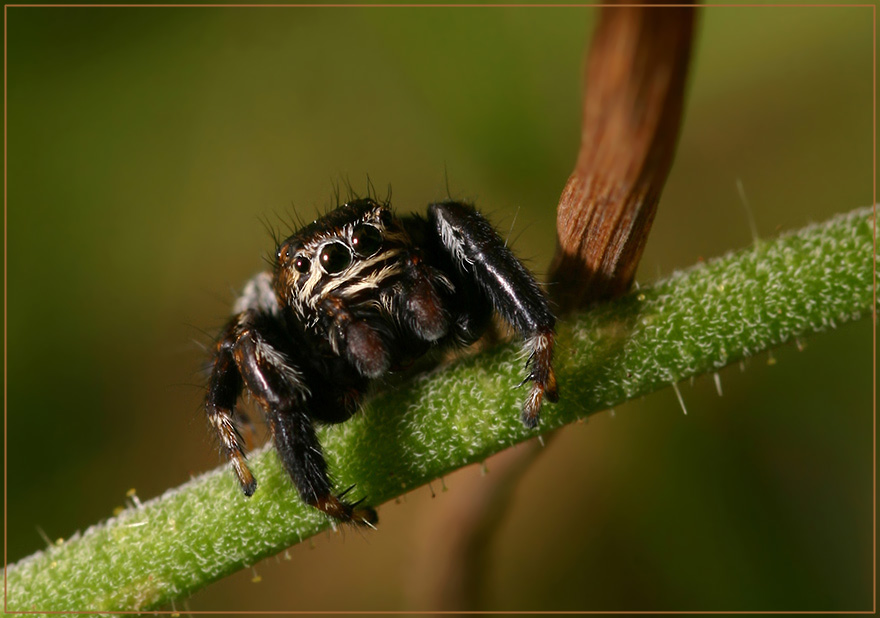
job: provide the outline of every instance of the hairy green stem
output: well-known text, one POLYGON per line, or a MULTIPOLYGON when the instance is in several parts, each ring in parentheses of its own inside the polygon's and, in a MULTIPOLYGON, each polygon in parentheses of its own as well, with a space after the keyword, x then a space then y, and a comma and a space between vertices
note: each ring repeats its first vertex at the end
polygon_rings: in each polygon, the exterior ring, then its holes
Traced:
MULTIPOLYGON (((873 305, 873 225, 871 209, 863 209, 700 265, 560 324, 556 363, 561 396, 559 404, 545 406, 539 432, 544 432, 692 376, 714 370, 807 333, 821 331, 869 313, 873 305)), ((282 470, 274 450, 263 447, 250 460, 260 485, 252 499, 243 498, 228 468, 219 468, 7 568, 7 611, 116 611, 158 608, 331 526, 325 517, 302 504, 282 470)), ((355 493, 378 505, 451 471, 474 462, 537 434, 522 427, 519 412, 524 390, 515 388, 525 373, 517 345, 510 344, 392 386, 369 403, 363 413, 341 425, 322 430, 321 439, 339 488, 356 485, 355 493)))

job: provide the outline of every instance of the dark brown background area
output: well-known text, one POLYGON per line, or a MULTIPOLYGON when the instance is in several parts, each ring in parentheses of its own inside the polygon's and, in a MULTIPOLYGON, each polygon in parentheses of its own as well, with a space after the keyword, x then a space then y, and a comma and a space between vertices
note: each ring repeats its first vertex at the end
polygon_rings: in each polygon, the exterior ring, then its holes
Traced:
MULTIPOLYGON (((109 516, 131 488, 144 500, 220 463, 200 410, 205 345, 230 310, 235 291, 274 248, 261 220, 297 213, 306 220, 330 205, 333 183, 347 180, 363 192, 368 173, 381 194, 390 182, 396 207, 406 212, 447 196, 476 201, 540 275, 554 252, 554 207, 578 152, 582 53, 597 12, 591 9, 206 9, 10 9, 8 13, 8 557, 12 562, 44 546, 38 527, 54 541, 109 516)), ((869 610, 872 590, 871 324, 866 320, 773 352, 720 372, 721 398, 710 375, 681 386, 689 415, 684 416, 671 388, 564 430, 527 473, 491 543, 483 588, 483 609, 869 610)), ((680 145, 636 281, 641 283, 753 242, 735 182, 742 180, 761 238, 872 202, 872 14, 869 8, 708 8, 701 13, 680 145)), ((195 595, 187 604, 194 610, 428 609, 439 575, 434 555, 457 509, 481 491, 481 470, 472 466, 437 483, 380 508, 381 530, 323 535, 195 595)))

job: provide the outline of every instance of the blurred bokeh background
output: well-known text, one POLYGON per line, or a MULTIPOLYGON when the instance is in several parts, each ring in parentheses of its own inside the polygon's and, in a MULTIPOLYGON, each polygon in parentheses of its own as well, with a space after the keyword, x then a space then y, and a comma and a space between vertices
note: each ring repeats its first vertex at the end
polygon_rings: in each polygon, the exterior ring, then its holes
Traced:
MULTIPOLYGON (((581 63, 598 10, 581 8, 8 8, 8 20, 8 385, 8 560, 15 561, 45 545, 109 516, 133 488, 142 501, 221 463, 201 412, 205 346, 226 318, 237 289, 274 249, 265 226, 295 212, 305 220, 332 205, 334 184, 366 192, 367 174, 381 195, 390 183, 396 208, 409 212, 448 195, 476 202, 512 239, 515 248, 540 275, 554 251, 554 207, 578 151, 581 63)), ((517 485, 500 521, 481 539, 472 610, 865 610, 872 603, 872 329, 864 320, 720 371, 721 397, 711 375, 681 386, 688 416, 670 388, 565 429, 545 447, 517 485)), ((868 8, 705 8, 701 14, 680 146, 637 279, 642 283, 753 242, 737 183, 741 180, 763 239, 872 202, 872 11, 868 8)), ((191 610, 422 610, 440 607, 448 569, 438 557, 496 468, 492 459, 434 483, 380 509, 380 531, 328 533, 199 592, 184 604, 191 610)))

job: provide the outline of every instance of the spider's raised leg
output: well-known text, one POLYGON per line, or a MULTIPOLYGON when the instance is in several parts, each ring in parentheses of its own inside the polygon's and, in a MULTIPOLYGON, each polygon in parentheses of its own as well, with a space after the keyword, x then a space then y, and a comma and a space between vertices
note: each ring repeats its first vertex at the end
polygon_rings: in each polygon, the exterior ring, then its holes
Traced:
POLYGON ((536 427, 543 399, 558 401, 558 395, 555 376, 552 366, 555 319, 545 296, 533 277, 506 246, 495 230, 482 215, 469 205, 451 201, 429 205, 428 224, 453 263, 459 275, 473 283, 495 311, 519 333, 526 341, 528 375, 524 381, 533 383, 523 406, 522 421, 528 427, 536 427))
POLYGON ((209 421, 218 434, 223 452, 230 461, 244 494, 249 497, 254 493, 257 483, 246 462, 243 441, 238 429, 239 423, 246 420, 245 416, 236 412, 235 405, 244 385, 234 355, 237 342, 241 332, 241 323, 251 315, 278 316, 279 310, 272 287, 270 273, 259 274, 247 283, 241 296, 236 303, 234 311, 237 315, 226 325, 215 346, 212 372, 206 397, 205 407, 209 421))
POLYGON ((223 452, 230 461, 244 494, 249 497, 254 493, 257 483, 246 463, 242 439, 237 427, 237 416, 235 412, 235 404, 241 392, 243 384, 233 356, 233 349, 235 342, 234 321, 226 329, 217 344, 215 351, 214 365, 206 398, 206 411, 209 421, 218 434, 223 452))

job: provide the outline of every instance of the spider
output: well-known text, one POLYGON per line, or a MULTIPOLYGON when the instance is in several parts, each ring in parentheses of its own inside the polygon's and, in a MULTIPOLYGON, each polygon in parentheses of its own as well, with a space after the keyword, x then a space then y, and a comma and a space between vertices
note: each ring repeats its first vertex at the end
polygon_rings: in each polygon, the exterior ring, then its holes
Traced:
POLYGON ((471 345, 487 330, 495 311, 524 338, 527 374, 522 383, 531 382, 522 410, 522 423, 531 429, 537 425, 543 399, 554 402, 559 398, 552 364, 555 318, 539 285, 483 216, 471 206, 454 200, 429 205, 426 216, 395 217, 389 204, 367 198, 351 200, 299 230, 280 244, 275 255, 273 272, 262 272, 249 281, 234 306, 233 314, 213 349, 213 366, 206 398, 206 413, 246 497, 254 493, 257 483, 247 465, 235 405, 244 388, 259 403, 265 414, 279 457, 303 501, 340 521, 372 525, 378 520, 374 508, 344 499, 349 489, 335 495, 314 427, 315 423, 340 423, 355 414, 372 380, 405 367, 431 349, 451 344, 471 345))

